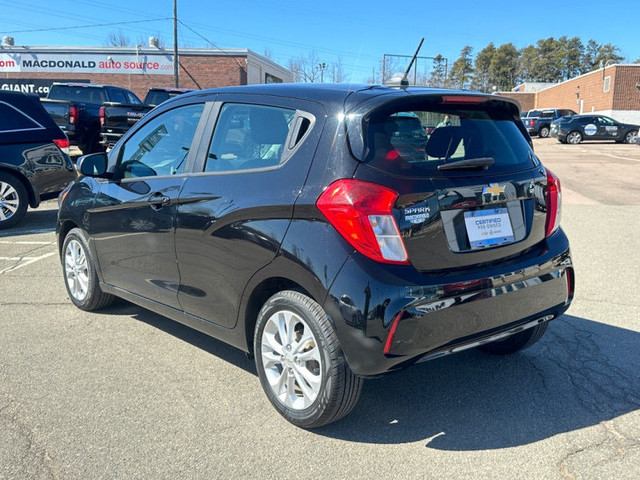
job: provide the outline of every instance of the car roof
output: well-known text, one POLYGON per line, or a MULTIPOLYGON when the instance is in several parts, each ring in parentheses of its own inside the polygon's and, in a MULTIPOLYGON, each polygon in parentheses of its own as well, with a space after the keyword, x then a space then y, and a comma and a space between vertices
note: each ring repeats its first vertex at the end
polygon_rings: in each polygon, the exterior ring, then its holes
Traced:
POLYGON ((384 97, 388 99, 407 97, 417 95, 451 95, 480 96, 510 103, 519 108, 517 101, 510 98, 473 91, 423 87, 406 87, 402 88, 379 85, 360 84, 302 83, 280 83, 278 84, 266 84, 239 86, 224 87, 193 91, 175 98, 167 102, 174 102, 187 101, 189 97, 213 94, 227 94, 264 95, 279 96, 314 101, 327 105, 338 106, 346 111, 368 99, 376 97, 384 97))

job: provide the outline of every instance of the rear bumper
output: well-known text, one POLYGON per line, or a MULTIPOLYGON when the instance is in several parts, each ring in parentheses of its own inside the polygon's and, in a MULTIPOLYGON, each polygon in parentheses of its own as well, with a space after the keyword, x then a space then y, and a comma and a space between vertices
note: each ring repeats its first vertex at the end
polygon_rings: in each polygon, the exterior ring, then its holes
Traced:
POLYGON ((100 144, 104 146, 109 148, 113 148, 117 142, 121 139, 125 132, 114 132, 110 133, 104 132, 100 132, 100 144))
POLYGON ((573 273, 568 241, 561 229, 536 250, 529 252, 505 267, 484 270, 480 273, 442 274, 421 274, 410 267, 395 267, 376 265, 351 258, 345 265, 331 287, 324 309, 333 320, 348 363, 356 374, 367 376, 377 375, 416 363, 475 346, 503 334, 513 334, 526 325, 550 320, 562 314, 569 307, 573 294, 573 273), (420 283, 414 281, 419 277, 420 283))

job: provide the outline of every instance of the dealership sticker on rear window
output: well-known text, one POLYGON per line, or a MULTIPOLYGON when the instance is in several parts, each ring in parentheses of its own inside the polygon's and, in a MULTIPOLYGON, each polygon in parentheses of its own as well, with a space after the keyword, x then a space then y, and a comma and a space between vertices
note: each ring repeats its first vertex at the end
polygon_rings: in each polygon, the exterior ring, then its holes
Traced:
POLYGON ((585 134, 590 136, 595 135, 597 131, 597 127, 593 124, 587 124, 584 128, 584 132, 585 134))

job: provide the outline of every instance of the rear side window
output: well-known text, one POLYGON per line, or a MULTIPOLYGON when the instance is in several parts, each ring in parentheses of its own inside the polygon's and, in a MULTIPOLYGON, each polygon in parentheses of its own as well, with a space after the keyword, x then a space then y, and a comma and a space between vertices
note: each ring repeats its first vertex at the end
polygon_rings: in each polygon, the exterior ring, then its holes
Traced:
POLYGON ((123 104, 127 103, 127 101, 125 97, 123 92, 121 90, 113 89, 111 90, 110 91, 110 99, 112 102, 123 103, 123 104))
POLYGON ((0 131, 8 131, 27 130, 43 128, 42 126, 18 110, 6 103, 0 101, 0 131))
POLYGON ((86 87, 79 87, 55 85, 52 86, 47 98, 55 100, 59 100, 82 103, 91 103, 100 104, 106 102, 106 96, 104 90, 100 88, 86 87))
POLYGON ((222 107, 212 139, 205 168, 206 172, 219 172, 263 168, 277 166, 282 159, 286 141, 295 114, 295 110, 269 106, 227 103, 222 107))
POLYGON ((159 91, 149 91, 145 99, 145 103, 148 105, 158 105, 170 98, 169 92, 159 91))
POLYGON ((428 108, 415 108, 389 112, 386 107, 384 111, 372 113, 364 130, 367 146, 366 162, 376 168, 393 173, 417 177, 451 175, 451 170, 438 170, 438 166, 446 163, 483 158, 491 158, 495 161, 487 170, 492 173, 517 170, 534 166, 530 147, 523 134, 514 121, 510 112, 500 108, 485 108, 481 105, 434 105, 428 108))

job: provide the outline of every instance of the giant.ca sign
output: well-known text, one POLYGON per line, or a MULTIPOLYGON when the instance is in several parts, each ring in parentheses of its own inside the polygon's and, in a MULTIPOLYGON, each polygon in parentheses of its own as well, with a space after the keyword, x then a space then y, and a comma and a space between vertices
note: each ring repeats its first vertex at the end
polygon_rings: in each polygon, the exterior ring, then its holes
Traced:
POLYGON ((0 72, 49 73, 100 73, 133 74, 150 74, 173 75, 173 58, 169 55, 148 55, 142 54, 138 55, 118 54, 59 54, 37 53, 0 53, 0 72))

